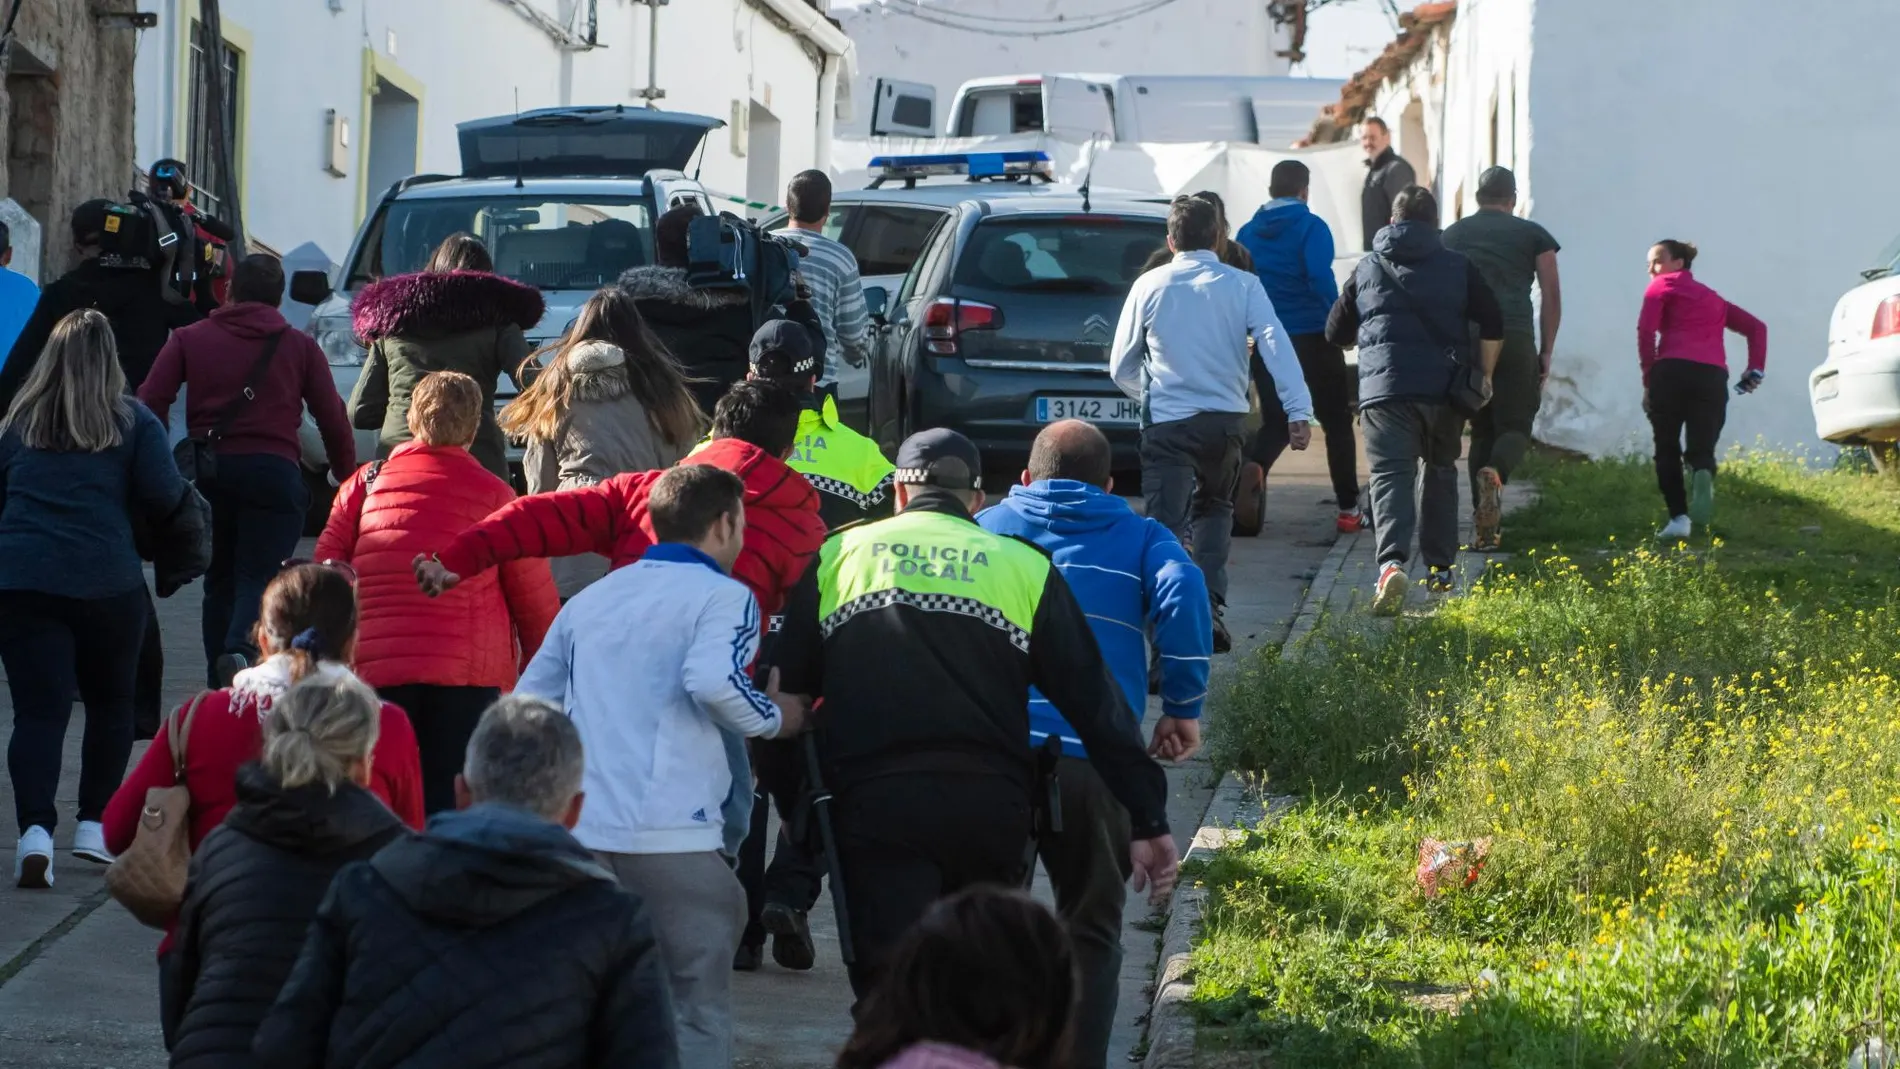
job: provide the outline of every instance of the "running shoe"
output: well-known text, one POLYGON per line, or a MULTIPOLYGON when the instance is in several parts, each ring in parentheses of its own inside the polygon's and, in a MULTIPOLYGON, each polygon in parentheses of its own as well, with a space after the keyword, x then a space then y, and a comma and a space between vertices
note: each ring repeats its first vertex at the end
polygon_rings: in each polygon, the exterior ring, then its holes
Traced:
POLYGON ((1681 515, 1672 518, 1668 524, 1657 533, 1658 540, 1669 543, 1685 540, 1691 536, 1693 528, 1693 521, 1689 515, 1681 515))
POLYGON ((1396 616, 1402 610, 1409 583, 1408 577, 1402 565, 1395 562, 1388 562, 1381 570, 1370 610, 1375 616, 1396 616))

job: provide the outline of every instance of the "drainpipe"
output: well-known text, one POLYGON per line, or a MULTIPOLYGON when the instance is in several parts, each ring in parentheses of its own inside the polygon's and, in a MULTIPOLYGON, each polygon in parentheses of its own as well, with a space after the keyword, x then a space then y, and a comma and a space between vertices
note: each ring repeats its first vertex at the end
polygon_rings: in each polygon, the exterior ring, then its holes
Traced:
POLYGON ((659 47, 659 33, 658 16, 659 8, 668 0, 640 0, 648 7, 649 35, 649 46, 647 58, 648 82, 646 88, 638 92, 638 96, 644 99, 648 108, 656 110, 659 106, 658 101, 665 97, 665 91, 658 86, 657 77, 657 62, 659 47))
POLYGON ((835 133, 838 87, 843 61, 843 56, 825 53, 818 86, 817 113, 813 167, 829 172, 832 160, 832 146, 835 133))

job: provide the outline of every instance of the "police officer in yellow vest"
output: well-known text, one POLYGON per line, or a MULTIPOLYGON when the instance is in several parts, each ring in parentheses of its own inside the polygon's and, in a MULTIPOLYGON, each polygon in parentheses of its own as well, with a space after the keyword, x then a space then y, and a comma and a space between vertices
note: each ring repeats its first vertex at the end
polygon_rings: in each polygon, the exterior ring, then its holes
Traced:
POLYGON ((797 437, 786 464, 805 476, 820 495, 821 515, 832 530, 853 522, 892 515, 892 466, 872 440, 841 423, 833 398, 815 389, 824 349, 814 346, 810 330, 800 323, 783 319, 766 322, 755 334, 749 348, 750 379, 767 379, 799 396, 803 405, 797 437))
MULTIPOLYGON (((788 830, 798 824, 791 816, 805 785, 802 751, 797 741, 754 740, 750 751, 760 791, 754 802, 751 825, 739 857, 739 875, 748 895, 748 921, 733 967, 750 972, 762 965, 765 938, 771 934, 773 959, 781 966, 792 970, 810 970, 816 958, 807 915, 820 894, 823 868, 810 846, 793 838, 788 830), (782 824, 768 869, 767 864, 767 795, 778 801, 782 824)), ((821 516, 832 531, 848 524, 889 517, 892 512, 892 466, 871 440, 841 423, 832 399, 815 388, 823 354, 822 332, 789 318, 765 322, 754 335, 749 348, 749 379, 765 381, 800 398, 800 426, 786 464, 803 475, 819 494, 821 516)))
POLYGON ((987 532, 971 518, 982 504, 980 455, 972 442, 951 430, 932 429, 911 436, 899 450, 895 483, 896 517, 835 533, 822 549, 813 581, 794 594, 774 658, 784 690, 822 698, 822 755, 857 960, 850 973, 854 989, 862 999, 894 941, 938 898, 972 884, 1022 881, 1037 783, 1035 755, 1028 745, 1028 696, 1034 684, 1075 727, 1096 769, 1131 816, 1134 883, 1160 900, 1172 888, 1179 858, 1166 821, 1167 783, 1161 767, 1148 755, 1121 690, 1109 676, 1084 615, 1050 559, 1029 543, 987 532))

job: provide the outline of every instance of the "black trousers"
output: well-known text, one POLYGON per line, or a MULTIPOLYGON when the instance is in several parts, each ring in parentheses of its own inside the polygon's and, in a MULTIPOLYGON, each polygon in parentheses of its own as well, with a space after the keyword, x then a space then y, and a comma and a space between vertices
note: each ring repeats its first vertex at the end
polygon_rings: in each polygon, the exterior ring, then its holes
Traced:
MULTIPOLYGON (((1340 512, 1357 509, 1360 490, 1357 472, 1357 453, 1353 428, 1353 379, 1341 349, 1328 343, 1322 333, 1289 335, 1312 398, 1315 416, 1324 431, 1328 468, 1340 512)), ((1261 410, 1262 424, 1246 454, 1268 472, 1289 445, 1287 417, 1270 374, 1257 358, 1249 362, 1261 410)))
POLYGON ((1689 509, 1683 467, 1713 473, 1716 469, 1715 452, 1726 417, 1728 384, 1726 368, 1688 360, 1660 359, 1650 368, 1648 389, 1649 417, 1654 434, 1656 478, 1671 517, 1686 515, 1689 509))
POLYGON ((1523 460, 1531 443, 1535 418, 1541 405, 1541 389, 1537 342, 1529 333, 1507 331, 1494 373, 1492 400, 1470 420, 1471 443, 1466 465, 1475 503, 1478 493, 1478 473, 1487 466, 1498 472, 1501 482, 1508 484, 1515 467, 1523 460))
POLYGON ((746 893, 748 920, 741 941, 746 946, 762 946, 767 936, 760 919, 766 903, 780 903, 808 912, 818 900, 823 881, 822 850, 814 823, 801 815, 806 778, 801 740, 754 739, 748 746, 758 785, 748 835, 741 848, 737 873, 746 893), (768 809, 776 806, 781 823, 768 867, 766 860, 768 841, 768 809))
POLYGON ((125 773, 133 741, 133 700, 140 645, 146 626, 148 595, 142 584, 136 590, 100 599, 77 599, 30 591, 0 591, 0 661, 6 670, 13 707, 13 727, 7 755, 19 831, 38 825, 52 832, 57 824, 56 797, 61 772, 63 748, 75 695, 86 704, 76 818, 81 821, 98 821, 125 773))
POLYGON ((209 686, 219 685, 212 667, 221 654, 239 653, 254 661, 260 652, 252 639, 264 589, 280 570, 282 561, 294 555, 303 527, 310 496, 296 462, 268 454, 220 454, 215 478, 199 484, 212 508, 213 550, 210 566, 204 578, 201 628, 209 686))
POLYGON ((1086 758, 1064 756, 1056 765, 1061 794, 1062 832, 1042 836, 1036 851, 1055 893, 1057 908, 1072 938, 1080 986, 1072 1063, 1075 1069, 1104 1069, 1116 1014, 1123 958, 1122 923, 1127 881, 1132 871, 1129 850, 1131 831, 1130 817, 1086 758))
POLYGON ((164 666, 163 643, 155 603, 149 590, 146 595, 147 617, 138 657, 134 697, 135 739, 153 739, 162 725, 164 714, 162 706, 164 666))
POLYGON ((967 887, 986 884, 1021 886, 1032 828, 1028 788, 1000 776, 913 773, 887 776, 850 785, 837 793, 834 810, 844 888, 856 958, 849 977, 859 1002, 876 985, 887 957, 906 931, 939 899, 967 887))
POLYGON ((425 812, 430 815, 455 808, 454 779, 463 770, 468 742, 483 712, 500 697, 500 688, 408 684, 379 688, 379 695, 383 700, 401 706, 408 715, 416 735, 422 775, 425 812))

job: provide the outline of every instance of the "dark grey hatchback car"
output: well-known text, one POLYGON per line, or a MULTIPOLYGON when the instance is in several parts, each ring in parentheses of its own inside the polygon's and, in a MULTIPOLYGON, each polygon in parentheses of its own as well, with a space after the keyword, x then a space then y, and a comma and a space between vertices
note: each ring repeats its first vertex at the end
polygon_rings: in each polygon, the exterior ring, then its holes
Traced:
POLYGON ((1095 201, 1085 212, 1081 196, 972 198, 957 205, 927 239, 924 250, 878 320, 879 343, 871 368, 868 433, 888 452, 916 429, 950 427, 974 439, 991 471, 1019 470, 1039 429, 1048 422, 1077 417, 1096 423, 1110 436, 1118 472, 1138 469, 1139 403, 1124 396, 1107 376, 1108 352, 1126 294, 1152 254, 1165 244, 1166 204, 1095 201))

